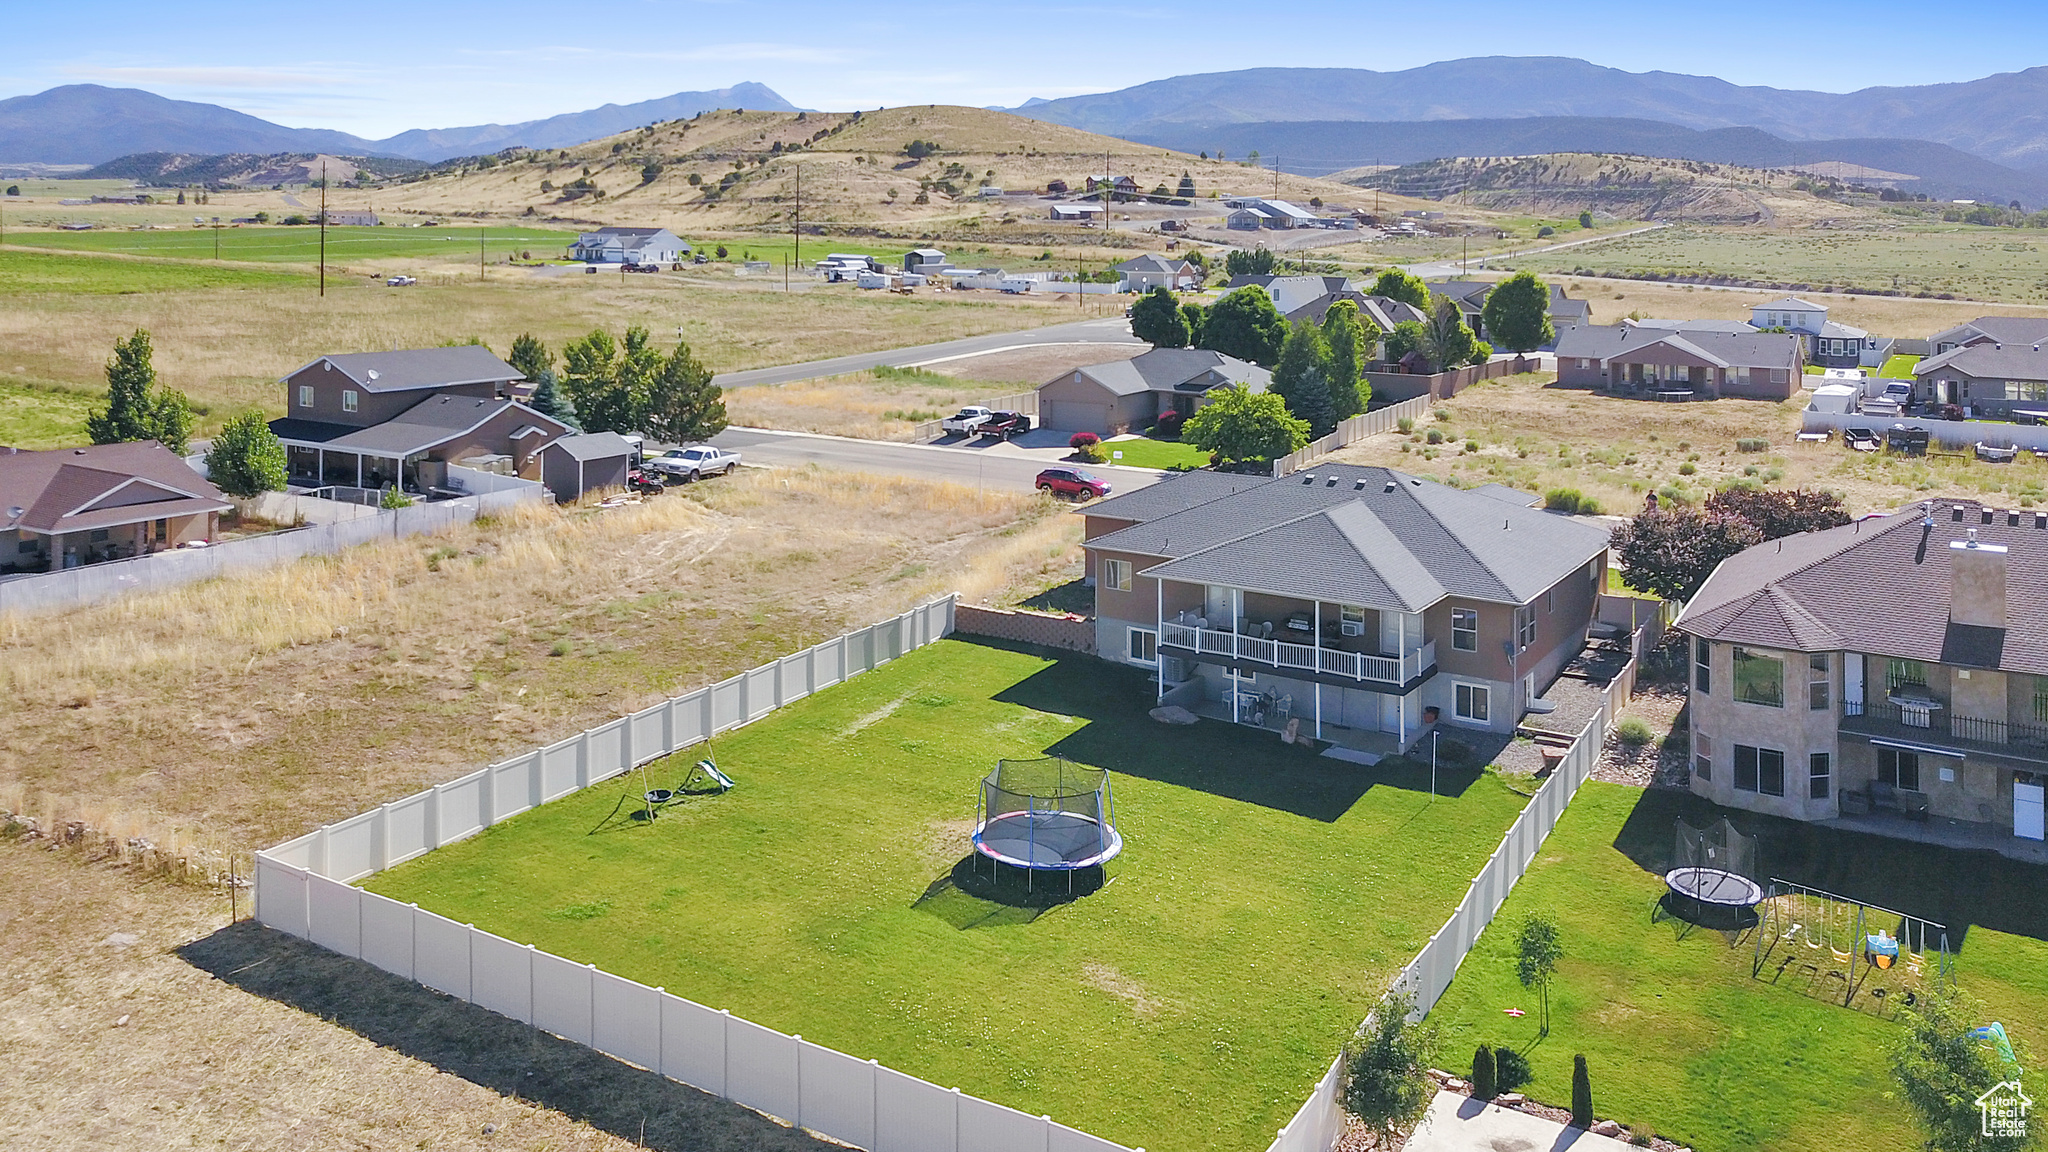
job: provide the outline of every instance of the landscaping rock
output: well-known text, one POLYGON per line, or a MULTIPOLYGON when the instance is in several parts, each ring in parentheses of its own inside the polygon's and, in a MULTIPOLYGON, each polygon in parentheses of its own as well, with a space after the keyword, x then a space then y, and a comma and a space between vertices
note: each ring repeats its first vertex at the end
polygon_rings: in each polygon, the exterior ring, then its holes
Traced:
POLYGON ((1509 1092, 1498 1095, 1493 1102, 1506 1107, 1517 1107, 1527 1102, 1524 1094, 1517 1092, 1509 1092))
POLYGON ((1448 1091, 1463 1093, 1470 1091, 1470 1084, 1465 1080, 1453 1077, 1445 1081, 1445 1086, 1448 1091))
POLYGON ((1189 710, 1176 705, 1154 708, 1148 714, 1154 719, 1163 723, 1178 725, 1191 725, 1196 723, 1199 718, 1189 710))
POLYGON ((1603 1120, 1595 1123, 1590 1130, 1592 1134, 1616 1138, 1621 1138, 1623 1134, 1623 1128, 1618 1122, 1611 1120, 1603 1120))

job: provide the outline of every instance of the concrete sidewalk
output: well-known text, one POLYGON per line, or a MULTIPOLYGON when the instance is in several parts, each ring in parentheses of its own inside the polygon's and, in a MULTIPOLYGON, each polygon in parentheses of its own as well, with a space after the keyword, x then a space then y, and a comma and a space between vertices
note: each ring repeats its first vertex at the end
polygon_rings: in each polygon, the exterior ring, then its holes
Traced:
POLYGON ((1439 1090, 1422 1121, 1405 1143, 1406 1152, 1566 1152, 1635 1152, 1634 1146, 1620 1140, 1598 1135, 1504 1107, 1481 1102, 1460 1094, 1439 1090))

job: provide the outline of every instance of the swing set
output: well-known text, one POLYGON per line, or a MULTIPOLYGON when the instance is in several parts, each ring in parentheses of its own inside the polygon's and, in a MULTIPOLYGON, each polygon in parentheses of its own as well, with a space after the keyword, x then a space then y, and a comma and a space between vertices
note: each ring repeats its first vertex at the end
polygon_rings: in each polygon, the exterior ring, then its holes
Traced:
POLYGON ((603 830, 625 813, 628 820, 651 824, 665 807, 692 796, 720 795, 734 787, 734 781, 716 766, 707 740, 704 757, 697 759, 680 782, 669 788, 659 788, 652 786, 645 763, 626 773, 630 777, 633 771, 638 772, 641 788, 638 798, 628 791, 615 807, 589 834, 594 834, 603 830), (636 800, 639 805, 629 808, 629 803, 636 800))
POLYGON ((1916 1004, 1919 994, 1911 985, 1927 979, 1953 990, 1956 981, 1955 960, 1944 924, 1775 877, 1766 886, 1753 943, 1752 977, 1760 977, 1774 952, 1782 952, 1774 975, 1781 976, 1789 969, 1825 985, 1840 979, 1842 1004, 1849 1007, 1865 984, 1874 980, 1887 981, 1869 992, 1880 1008, 1893 995, 1905 1006, 1916 1004))

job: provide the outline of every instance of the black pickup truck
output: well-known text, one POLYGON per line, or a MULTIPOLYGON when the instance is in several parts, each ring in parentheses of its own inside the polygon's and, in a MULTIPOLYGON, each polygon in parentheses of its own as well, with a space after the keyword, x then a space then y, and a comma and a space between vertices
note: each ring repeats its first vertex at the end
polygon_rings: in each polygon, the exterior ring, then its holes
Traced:
POLYGON ((1029 432, 1033 427, 1032 417, 1021 413, 1004 411, 996 411, 977 430, 977 435, 1005 440, 1019 434, 1029 432))

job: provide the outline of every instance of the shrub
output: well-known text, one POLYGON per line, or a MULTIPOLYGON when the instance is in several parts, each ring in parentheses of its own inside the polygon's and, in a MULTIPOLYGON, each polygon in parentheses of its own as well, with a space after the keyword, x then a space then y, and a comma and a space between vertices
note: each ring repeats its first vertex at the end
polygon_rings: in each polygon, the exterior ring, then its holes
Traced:
POLYGON ((1467 453, 1476 453, 1480 451, 1481 447, 1480 443, 1475 439, 1467 439, 1464 444, 1464 451, 1467 453))
POLYGON ((1549 238, 1555 235, 1555 228, 1547 225, 1538 228, 1536 235, 1538 239, 1542 239, 1549 238))
POLYGON ((1157 424, 1157 430, 1159 437, 1171 439, 1178 438, 1184 425, 1186 416, 1176 408, 1162 414, 1159 418, 1157 424))
POLYGON ((1483 1043, 1476 1049, 1473 1059, 1471 1081, 1473 1099, 1492 1100, 1498 1093, 1496 1087, 1496 1068, 1493 1050, 1483 1043))
POLYGON ((1548 510, 1560 511, 1569 514, 1597 514, 1598 506, 1597 501, 1586 496, 1578 490, 1569 488, 1557 488, 1546 491, 1544 507, 1548 510))
POLYGON ((380 498, 380 507, 384 509, 398 509, 413 506, 414 500, 396 487, 387 487, 380 498))
POLYGON ((1096 434, 1088 432, 1079 432, 1070 437, 1069 447, 1078 451, 1101 444, 1101 438, 1096 434))
POLYGON ((1693 463, 1689 461, 1681 463, 1678 469, 1679 474, 1685 476, 1690 476, 1696 474, 1697 466, 1693 463))
POLYGON ((1498 1091, 1503 1093, 1516 1091, 1529 1083, 1533 1077, 1533 1072, 1526 1058, 1516 1050, 1503 1046, 1495 1049, 1493 1053, 1496 1067, 1495 1086, 1498 1091))
POLYGON ((1736 441, 1737 452, 1762 452, 1767 450, 1769 446, 1768 440, 1764 438, 1741 438, 1736 441))
POLYGON ((1445 439, 1445 435, 1442 429, 1431 428, 1427 432, 1425 438, 1427 443, 1434 445, 1443 443, 1445 439))
POLYGON ((1448 408, 1442 407, 1432 409, 1432 414, 1434 419, 1440 422, 1450 422, 1453 418, 1453 413, 1448 408))
POLYGON ((1623 744, 1633 748, 1638 748, 1647 744, 1653 739, 1653 733, 1645 722, 1635 717, 1628 717, 1621 721, 1616 730, 1616 736, 1623 744))
POLYGON ((1414 421, 1412 417, 1403 416, 1397 420, 1397 428, 1400 433, 1405 434, 1412 433, 1414 426, 1414 421))
POLYGON ((1075 450, 1077 455, 1086 462, 1093 463, 1103 463, 1109 459, 1108 450, 1102 445, 1097 443, 1083 446, 1075 450))
POLYGON ((1574 1056, 1574 1066, 1572 1087, 1571 1126, 1583 1130, 1590 1129, 1594 1121, 1592 1096, 1587 1061, 1583 1053, 1574 1056))

